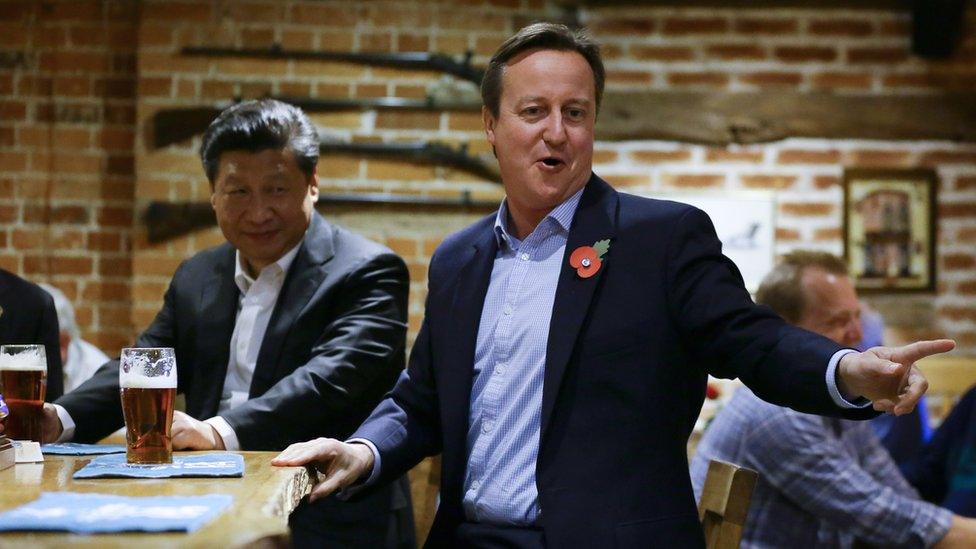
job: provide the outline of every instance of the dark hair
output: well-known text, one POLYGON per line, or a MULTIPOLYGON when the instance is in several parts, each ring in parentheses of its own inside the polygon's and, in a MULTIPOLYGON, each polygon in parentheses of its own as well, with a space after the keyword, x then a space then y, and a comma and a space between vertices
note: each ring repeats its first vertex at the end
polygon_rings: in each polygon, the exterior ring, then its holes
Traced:
POLYGON ((785 255, 773 270, 764 277, 756 294, 756 302, 768 306, 790 323, 798 323, 807 305, 801 282, 804 271, 809 268, 818 268, 837 276, 849 276, 847 264, 840 258, 827 252, 804 250, 798 250, 785 255))
POLYGON ((598 44, 583 30, 574 31, 561 24, 541 22, 526 26, 504 42, 496 51, 490 60, 481 84, 481 92, 483 103, 496 118, 499 114, 503 72, 507 62, 512 58, 525 51, 533 49, 568 51, 577 52, 585 58, 593 72, 595 84, 595 94, 596 108, 598 112, 604 88, 605 72, 598 44))
POLYGON ((233 150, 254 152, 270 149, 280 150, 287 147, 294 153, 299 169, 308 177, 313 176, 319 157, 319 139, 315 127, 300 108, 271 98, 241 102, 222 111, 206 130, 202 140, 200 155, 206 174, 212 187, 216 179, 220 158, 224 152, 233 150))

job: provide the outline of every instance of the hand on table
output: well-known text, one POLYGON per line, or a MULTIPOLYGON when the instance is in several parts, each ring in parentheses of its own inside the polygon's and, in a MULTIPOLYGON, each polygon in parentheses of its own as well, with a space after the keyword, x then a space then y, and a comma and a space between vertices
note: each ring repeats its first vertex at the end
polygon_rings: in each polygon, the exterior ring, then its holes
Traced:
POLYGON ((42 415, 41 444, 55 443, 63 432, 63 426, 55 408, 53 404, 49 403, 44 403, 42 411, 42 415))
POLYGON ((333 439, 319 438, 314 440, 290 445, 270 463, 275 466, 290 466, 313 465, 317 470, 325 475, 324 479, 313 487, 309 500, 316 501, 352 484, 371 471, 374 459, 371 449, 364 444, 343 442, 333 439))
POLYGON ((174 411, 172 430, 172 442, 174 450, 224 450, 225 448, 222 437, 217 433, 216 429, 209 424, 195 419, 180 411, 174 411))
POLYGON ((875 347, 860 353, 851 353, 843 356, 838 366, 838 384, 842 393, 866 398, 872 401, 875 410, 902 415, 911 412, 928 387, 928 382, 914 363, 918 360, 931 355, 947 352, 955 348, 955 342, 947 339, 923 341, 899 347, 875 347))

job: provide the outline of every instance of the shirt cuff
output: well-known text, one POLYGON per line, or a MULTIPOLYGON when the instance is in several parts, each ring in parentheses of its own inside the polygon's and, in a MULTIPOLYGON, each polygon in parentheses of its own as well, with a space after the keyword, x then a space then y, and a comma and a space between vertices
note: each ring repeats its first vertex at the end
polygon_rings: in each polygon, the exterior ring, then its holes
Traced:
POLYGON ((216 416, 204 421, 213 427, 222 438, 224 446, 227 451, 241 451, 240 444, 235 431, 227 422, 225 419, 219 416, 216 416))
POLYGON ((367 446, 373 454, 374 462, 370 473, 364 481, 354 483, 351 487, 364 487, 369 486, 375 483, 379 475, 381 460, 378 450, 372 442, 366 439, 360 438, 352 438, 344 442, 349 443, 359 443, 367 446))
POLYGON ((915 531, 921 539, 925 547, 932 547, 942 540, 951 528, 953 513, 947 509, 925 502, 918 502, 928 508, 931 513, 927 513, 923 510, 917 514, 915 522, 915 531))
POLYGON ((57 404, 53 404, 62 426, 62 433, 55 442, 60 443, 72 440, 76 427, 75 423, 70 415, 63 406, 57 404))
POLYGON ((837 383, 837 371, 841 358, 851 353, 857 353, 857 351, 852 349, 842 349, 834 354, 829 361, 826 373, 826 381, 828 392, 835 404, 842 408, 849 409, 861 409, 869 407, 872 403, 868 400, 860 396, 852 403, 842 395, 837 383))

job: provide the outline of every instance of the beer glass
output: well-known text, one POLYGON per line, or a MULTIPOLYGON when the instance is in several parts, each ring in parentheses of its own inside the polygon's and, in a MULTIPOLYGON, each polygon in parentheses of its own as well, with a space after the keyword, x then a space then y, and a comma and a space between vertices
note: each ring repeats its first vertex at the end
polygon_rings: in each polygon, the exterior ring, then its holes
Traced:
POLYGON ((124 348, 121 353, 119 374, 121 398, 127 439, 127 462, 132 464, 172 463, 172 425, 177 382, 177 370, 174 350, 170 348, 124 348))
POLYGON ((9 416, 6 420, 4 434, 13 439, 41 441, 44 397, 46 392, 47 365, 45 347, 41 345, 2 345, 0 349, 0 387, 3 387, 3 395, 9 409, 9 416))

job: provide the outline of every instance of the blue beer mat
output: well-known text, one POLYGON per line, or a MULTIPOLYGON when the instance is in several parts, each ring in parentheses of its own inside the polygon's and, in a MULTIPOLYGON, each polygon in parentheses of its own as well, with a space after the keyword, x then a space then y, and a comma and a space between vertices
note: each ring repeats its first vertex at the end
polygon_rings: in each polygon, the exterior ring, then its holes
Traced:
POLYGON ((42 445, 41 450, 42 454, 59 455, 92 455, 107 454, 126 453, 126 446, 119 445, 68 443, 54 443, 42 445))
POLYGON ((86 534, 126 532, 193 532, 212 520, 232 504, 233 496, 227 495, 128 497, 104 494, 60 492, 44 492, 37 500, 0 514, 0 531, 57 531, 86 534))
POLYGON ((242 477, 244 472, 244 460, 240 454, 222 452, 216 453, 184 456, 174 455, 172 464, 127 464, 125 454, 104 455, 94 458, 85 466, 74 473, 73 479, 114 478, 161 478, 184 477, 242 477))

